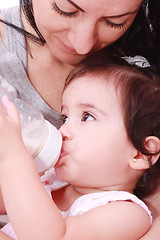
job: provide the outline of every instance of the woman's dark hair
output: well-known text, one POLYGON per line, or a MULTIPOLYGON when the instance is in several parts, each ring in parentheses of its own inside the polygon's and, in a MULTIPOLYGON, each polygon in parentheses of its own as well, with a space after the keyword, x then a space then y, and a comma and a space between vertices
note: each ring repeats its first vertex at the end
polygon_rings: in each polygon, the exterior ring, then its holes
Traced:
POLYGON ((142 6, 141 6, 137 15, 133 23, 123 36, 114 43, 113 42, 112 49, 118 53, 119 53, 132 56, 139 55, 143 56, 148 59, 152 66, 153 65, 157 66, 157 71, 160 71, 160 16, 160 1, 158 0, 143 0, 142 6))
POLYGON ((149 68, 143 69, 134 65, 129 64, 118 56, 114 56, 110 54, 106 54, 102 51, 89 57, 88 57, 79 64, 77 66, 69 75, 66 82, 66 86, 72 81, 82 76, 89 75, 98 77, 103 78, 105 82, 113 81, 116 88, 120 94, 120 98, 123 116, 126 129, 128 136, 130 140, 137 150, 143 154, 148 156, 148 160, 150 165, 150 168, 146 170, 138 182, 134 193, 140 197, 144 196, 148 194, 157 186, 157 182, 160 177, 160 157, 157 162, 153 167, 151 160, 153 155, 157 155, 160 151, 158 152, 150 152, 145 146, 145 140, 147 136, 157 136, 160 140, 160 76, 158 75, 149 68))
MULTIPOLYGON (((160 70, 160 30, 159 32, 160 26, 160 0, 144 0, 142 5, 133 23, 124 35, 111 46, 105 48, 107 49, 110 48, 114 51, 122 55, 129 55, 134 56, 138 54, 147 58, 151 64, 154 64, 160 70)), ((35 31, 38 35, 38 37, 32 35, 28 33, 22 29, 18 29, 16 26, 10 25, 24 34, 28 37, 37 42, 43 45, 45 42, 45 40, 39 31, 36 25, 34 18, 32 6, 32 0, 20 0, 20 6, 26 18, 35 31)))
POLYGON ((45 39, 44 39, 36 25, 33 12, 32 4, 32 0, 19 0, 20 2, 20 6, 27 20, 35 31, 37 33, 38 37, 39 38, 35 37, 33 38, 35 39, 31 38, 34 40, 38 43, 43 44, 41 45, 45 44, 45 39))

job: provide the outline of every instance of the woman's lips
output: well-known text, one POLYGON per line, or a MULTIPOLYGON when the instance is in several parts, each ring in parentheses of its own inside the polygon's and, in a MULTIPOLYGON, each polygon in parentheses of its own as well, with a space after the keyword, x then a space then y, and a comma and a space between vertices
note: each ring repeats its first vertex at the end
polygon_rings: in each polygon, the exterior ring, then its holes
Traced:
POLYGON ((57 38, 60 43, 67 51, 67 52, 71 52, 70 53, 78 55, 77 51, 73 48, 67 45, 62 41, 58 38, 57 38))
POLYGON ((63 43, 64 46, 66 50, 72 53, 77 55, 78 54, 75 49, 72 48, 68 46, 63 43))

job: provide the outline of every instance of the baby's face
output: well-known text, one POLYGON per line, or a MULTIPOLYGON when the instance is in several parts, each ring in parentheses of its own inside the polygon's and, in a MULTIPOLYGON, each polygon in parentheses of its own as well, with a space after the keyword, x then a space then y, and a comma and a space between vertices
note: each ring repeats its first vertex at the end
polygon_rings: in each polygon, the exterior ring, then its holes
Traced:
POLYGON ((85 76, 71 82, 63 94, 62 109, 63 121, 64 123, 60 129, 63 137, 63 149, 61 157, 56 167, 56 174, 62 179, 69 182, 74 185, 93 187, 94 186, 101 188, 112 186, 116 186, 124 182, 126 175, 126 170, 128 167, 128 161, 132 159, 133 147, 128 138, 125 130, 119 98, 112 83, 107 84, 103 81, 97 81, 97 79, 90 76, 85 76))

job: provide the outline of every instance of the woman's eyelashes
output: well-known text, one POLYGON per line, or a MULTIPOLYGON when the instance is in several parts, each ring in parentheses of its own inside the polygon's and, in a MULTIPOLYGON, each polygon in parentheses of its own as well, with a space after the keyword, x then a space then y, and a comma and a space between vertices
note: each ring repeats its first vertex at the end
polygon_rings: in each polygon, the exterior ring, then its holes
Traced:
MULTIPOLYGON (((79 11, 78 10, 72 11, 71 12, 63 10, 58 6, 56 2, 54 2, 52 7, 56 13, 57 13, 62 16, 67 17, 76 17, 79 11)), ((107 27, 116 28, 120 28, 120 29, 124 27, 125 27, 126 23, 125 21, 121 23, 116 23, 111 21, 105 17, 102 17, 102 21, 104 21, 107 27)))
POLYGON ((75 17, 77 15, 78 11, 77 10, 72 12, 68 12, 63 10, 59 8, 55 2, 54 2, 52 7, 58 14, 63 16, 66 17, 75 17))
POLYGON ((126 26, 126 22, 119 23, 115 23, 111 21, 106 18, 104 18, 105 20, 105 24, 110 27, 113 28, 120 28, 120 29, 126 26))

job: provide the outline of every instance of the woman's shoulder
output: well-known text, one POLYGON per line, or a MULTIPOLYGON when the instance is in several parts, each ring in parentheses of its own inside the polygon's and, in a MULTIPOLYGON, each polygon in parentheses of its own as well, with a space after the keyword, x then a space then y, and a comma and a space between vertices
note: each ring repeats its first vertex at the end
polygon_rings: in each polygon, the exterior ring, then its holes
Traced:
POLYGON ((2 39, 3 41, 4 39, 6 30, 7 32, 9 31, 13 31, 10 29, 14 29, 14 25, 17 29, 17 27, 20 28, 22 27, 22 25, 20 11, 20 7, 18 6, 13 6, 15 7, 8 8, 4 8, 0 9, 0 20, 3 20, 1 21, 0 22, 0 35, 2 39), (3 23, 2 21, 9 23, 7 24, 3 23))
MULTIPOLYGON (((5 42, 5 37, 4 30, 4 26, 3 22, 0 21, 0 37, 3 43, 5 42)), ((3 20, 3 18, 1 10, 0 11, 0 20, 3 20)))

